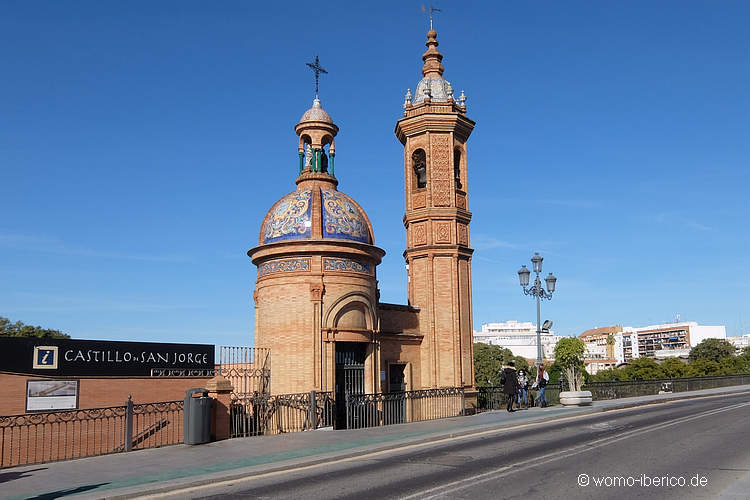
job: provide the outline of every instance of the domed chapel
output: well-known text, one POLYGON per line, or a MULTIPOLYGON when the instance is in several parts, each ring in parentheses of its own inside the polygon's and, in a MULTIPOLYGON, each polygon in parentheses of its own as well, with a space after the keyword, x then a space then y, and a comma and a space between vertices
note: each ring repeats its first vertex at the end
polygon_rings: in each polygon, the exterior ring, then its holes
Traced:
MULTIPOLYGON (((437 32, 430 28, 423 57, 422 77, 413 95, 407 90, 402 117, 396 123, 395 134, 404 147, 404 178, 406 246, 404 255, 407 271, 408 305, 380 303, 376 268, 386 253, 376 245, 372 225, 363 207, 340 189, 335 173, 335 139, 339 129, 317 96, 295 126, 299 161, 296 188, 276 201, 263 219, 257 246, 247 252, 257 270, 255 302, 255 347, 271 348, 272 361, 271 393, 276 394, 334 391, 338 400, 345 392, 372 393, 443 387, 473 387, 473 369, 470 224, 471 214, 468 210, 467 141, 475 123, 466 116, 465 95, 456 98, 451 85, 443 76, 442 54, 438 50, 437 32)), ((314 71, 322 70, 315 59, 314 71)))

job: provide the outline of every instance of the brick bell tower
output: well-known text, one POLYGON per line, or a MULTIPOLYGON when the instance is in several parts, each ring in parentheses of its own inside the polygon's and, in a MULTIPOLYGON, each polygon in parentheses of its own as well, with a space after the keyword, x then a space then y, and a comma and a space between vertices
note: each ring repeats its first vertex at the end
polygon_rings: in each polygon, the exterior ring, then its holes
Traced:
POLYGON ((471 214, 468 210, 467 141, 476 123, 466 116, 465 95, 454 98, 452 86, 443 76, 442 54, 438 50, 437 32, 431 28, 427 34, 427 50, 423 55, 422 80, 418 83, 414 97, 408 90, 405 99, 403 117, 396 124, 395 133, 404 148, 405 211, 403 220, 406 230, 406 249, 404 253, 407 268, 409 305, 419 307, 419 326, 424 338, 420 348, 422 385, 426 387, 474 386, 471 275, 471 258, 473 251, 470 247, 469 230, 471 214))

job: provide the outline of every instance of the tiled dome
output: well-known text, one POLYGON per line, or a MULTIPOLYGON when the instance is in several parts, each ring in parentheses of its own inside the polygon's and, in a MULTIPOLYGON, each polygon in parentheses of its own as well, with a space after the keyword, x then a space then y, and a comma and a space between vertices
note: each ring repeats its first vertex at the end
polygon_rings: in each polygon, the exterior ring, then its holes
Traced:
POLYGON ((351 197, 331 187, 300 189, 286 195, 276 202, 266 216, 261 228, 260 243, 266 244, 295 239, 344 239, 369 244, 373 242, 371 225, 363 210, 351 197), (320 217, 313 217, 313 210, 320 211, 320 217), (320 227, 313 227, 313 221, 320 221, 320 227))
POLYGON ((313 106, 304 113, 300 119, 300 123, 311 121, 315 121, 324 122, 332 124, 334 123, 330 115, 322 108, 320 100, 316 97, 313 102, 313 106))

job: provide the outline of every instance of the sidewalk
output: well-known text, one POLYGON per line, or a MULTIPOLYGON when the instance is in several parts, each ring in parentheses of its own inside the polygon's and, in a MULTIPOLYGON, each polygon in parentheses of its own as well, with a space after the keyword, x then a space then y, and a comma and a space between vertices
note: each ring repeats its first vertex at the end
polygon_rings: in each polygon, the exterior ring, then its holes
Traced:
POLYGON ((750 385, 602 401, 596 401, 591 407, 573 408, 553 407, 508 413, 502 409, 477 415, 357 430, 320 430, 280 435, 233 439, 195 446, 180 445, 59 462, 0 469, 0 499, 57 498, 68 496, 79 498, 124 498, 208 483, 303 465, 309 465, 410 444, 433 441, 442 437, 466 435, 487 430, 577 415, 588 415, 604 411, 689 398, 750 391, 750 385))

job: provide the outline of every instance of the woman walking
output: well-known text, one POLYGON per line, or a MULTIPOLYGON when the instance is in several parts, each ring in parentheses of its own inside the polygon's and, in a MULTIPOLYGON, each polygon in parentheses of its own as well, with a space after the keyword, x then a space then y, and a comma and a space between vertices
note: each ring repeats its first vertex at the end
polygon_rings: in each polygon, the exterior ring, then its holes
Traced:
POLYGON ((539 393, 538 398, 540 401, 540 407, 546 407, 547 403, 545 397, 545 392, 549 379, 549 375, 546 370, 543 364, 539 366, 537 377, 535 384, 537 386, 539 393))
POLYGON ((518 404, 519 408, 528 408, 528 391, 529 379, 524 369, 520 369, 518 372, 518 391, 519 389, 518 398, 518 404))
POLYGON ((513 361, 509 361, 507 366, 503 370, 501 376, 501 383, 503 386, 503 391, 506 395, 507 399, 507 406, 506 408, 508 412, 513 412, 513 403, 517 396, 518 392, 518 381, 515 366, 513 361))

